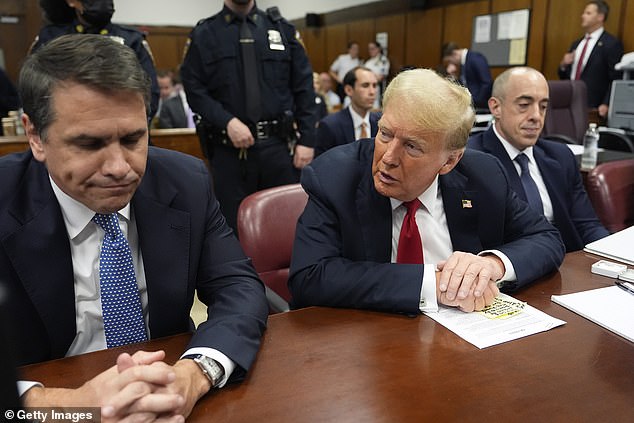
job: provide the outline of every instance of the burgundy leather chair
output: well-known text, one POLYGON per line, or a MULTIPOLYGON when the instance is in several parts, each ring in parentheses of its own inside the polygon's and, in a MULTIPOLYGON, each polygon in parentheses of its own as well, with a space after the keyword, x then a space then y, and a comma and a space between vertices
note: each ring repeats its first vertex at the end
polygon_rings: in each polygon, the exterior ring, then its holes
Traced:
POLYGON ((291 295, 287 286, 290 262, 297 221, 309 198, 299 183, 271 188, 254 193, 246 197, 239 206, 237 221, 239 240, 247 256, 251 257, 255 268, 267 288, 267 297, 271 312, 287 311, 291 295))
POLYGON ((599 218, 610 232, 616 232, 634 225, 634 159, 607 162, 600 164, 587 174, 586 187, 588 195, 599 218))
POLYGON ((580 80, 548 80, 549 92, 549 102, 546 114, 542 136, 546 138, 571 144, 582 144, 584 135, 588 125, 587 89, 585 83, 580 80))

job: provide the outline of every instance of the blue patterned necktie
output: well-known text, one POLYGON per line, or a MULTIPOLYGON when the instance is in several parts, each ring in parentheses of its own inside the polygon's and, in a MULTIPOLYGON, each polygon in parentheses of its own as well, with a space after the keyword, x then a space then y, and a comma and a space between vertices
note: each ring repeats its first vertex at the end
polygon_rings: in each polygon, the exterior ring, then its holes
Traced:
POLYGON ((105 232, 101 248, 99 260, 99 270, 102 311, 106 341, 108 348, 146 341, 147 337, 131 253, 127 240, 119 226, 118 218, 116 213, 110 214, 96 214, 93 219, 105 232))
POLYGON ((514 158, 518 163, 520 165, 521 173, 520 179, 525 192, 527 201, 532 208, 542 214, 543 214, 543 204, 536 184, 530 174, 528 166, 528 158, 525 154, 521 153, 514 158))

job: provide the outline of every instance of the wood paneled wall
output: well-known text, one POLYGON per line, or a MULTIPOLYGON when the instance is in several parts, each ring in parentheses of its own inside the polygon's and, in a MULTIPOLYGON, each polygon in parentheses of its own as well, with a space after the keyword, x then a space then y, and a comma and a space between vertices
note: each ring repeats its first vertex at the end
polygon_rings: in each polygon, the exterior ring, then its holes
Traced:
MULTIPOLYGON (((541 71, 550 79, 556 79, 558 64, 574 39, 581 37, 580 17, 587 0, 476 0, 457 2, 431 1, 427 3, 433 7, 423 10, 398 10, 409 8, 401 2, 394 2, 395 8, 394 14, 371 18, 374 3, 354 8, 358 19, 351 18, 355 13, 347 12, 333 12, 334 17, 327 17, 321 20, 338 22, 318 28, 307 28, 301 19, 294 22, 301 31, 314 69, 318 71, 326 70, 338 54, 344 53, 349 39, 361 43, 361 55, 367 55, 365 48, 376 32, 387 32, 389 39, 389 56, 394 72, 406 65, 433 67, 439 65, 442 45, 450 40, 466 47, 470 47, 474 16, 526 8, 531 9, 531 13, 527 57, 527 64, 541 71), (351 20, 342 24, 336 14, 344 14, 351 20)), ((624 42, 625 52, 634 51, 634 0, 609 0, 610 14, 605 28, 624 42)), ((491 71, 495 77, 506 67, 494 67, 491 71)))
MULTIPOLYGON (((559 61, 573 40, 581 36, 580 17, 587 0, 427 0, 427 10, 411 10, 407 0, 390 0, 372 3, 326 14, 321 18, 325 25, 318 28, 306 28, 302 18, 294 22, 300 31, 314 70, 319 71, 327 70, 334 59, 345 50, 349 39, 360 43, 362 55, 367 56, 366 45, 379 32, 387 32, 389 39, 389 56, 394 72, 406 65, 414 66, 434 67, 440 63, 441 47, 445 42, 452 41, 466 47, 470 45, 474 16, 524 8, 532 9, 527 56, 527 64, 540 70, 550 79, 556 79, 559 61)), ((0 47, 4 49, 8 73, 13 80, 17 79, 19 66, 42 22, 37 0, 3 0, 0 4, 0 14, 20 17, 20 24, 0 24, 0 47)), ((157 68, 176 69, 180 65, 190 28, 180 27, 159 27, 149 26, 140 28, 145 31, 154 55, 157 68)), ((624 42, 625 52, 634 51, 634 0, 608 0, 611 10, 605 28, 624 42)), ((506 68, 491 68, 495 77, 506 68)))

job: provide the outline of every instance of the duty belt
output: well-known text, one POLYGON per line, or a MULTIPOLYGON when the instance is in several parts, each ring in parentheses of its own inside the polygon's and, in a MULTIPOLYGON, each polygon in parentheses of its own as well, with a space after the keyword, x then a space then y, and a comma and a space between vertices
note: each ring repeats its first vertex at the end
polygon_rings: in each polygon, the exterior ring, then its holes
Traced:
POLYGON ((279 120, 269 120, 265 121, 258 121, 255 125, 249 124, 248 126, 252 134, 256 140, 265 140, 273 136, 283 136, 286 134, 281 134, 283 128, 279 120))

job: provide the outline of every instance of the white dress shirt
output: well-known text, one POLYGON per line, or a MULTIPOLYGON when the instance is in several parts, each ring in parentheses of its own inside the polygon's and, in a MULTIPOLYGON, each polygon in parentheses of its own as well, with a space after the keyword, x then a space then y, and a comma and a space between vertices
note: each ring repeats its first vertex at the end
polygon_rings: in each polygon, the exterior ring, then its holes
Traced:
POLYGON ((366 113, 364 117, 362 117, 350 106, 347 107, 351 115, 355 132, 355 141, 361 138, 362 125, 365 124, 366 131, 368 139, 371 135, 370 118, 369 120, 370 113, 366 113))
POLYGON ((528 158, 528 165, 530 176, 534 181, 538 189, 543 206, 543 214, 551 224, 554 220, 554 215, 552 203, 543 178, 535 160, 532 146, 521 151, 504 139, 497 130, 495 125, 493 125, 494 132, 507 152, 519 176, 521 177, 521 169, 519 164, 514 160, 520 153, 524 153, 528 158))
MULTIPOLYGON (((438 311, 436 292, 436 267, 437 263, 448 259, 454 251, 444 208, 440 186, 438 182, 438 175, 429 187, 418 198, 423 205, 417 210, 415 217, 422 241, 424 261, 424 269, 420 297, 419 307, 422 312, 434 312, 438 311)), ((404 218, 407 210, 402 201, 390 198, 392 209, 392 241, 391 262, 396 264, 399 237, 404 218)), ((505 267, 505 273, 500 281, 511 281, 516 280, 516 275, 512 264, 506 255, 497 250, 484 250, 477 255, 493 254, 501 259, 505 267)))
POLYGON ((592 32, 593 33, 586 34, 576 48, 574 56, 574 60, 572 65, 570 79, 574 79, 576 74, 577 68, 579 65, 579 60, 583 49, 586 42, 586 37, 591 37, 587 40, 588 44, 584 56, 583 61, 581 64, 581 69, 585 68, 585 64, 586 65, 592 51, 596 45, 600 36, 601 36, 604 31, 604 27, 600 27, 600 28, 592 32))
MULTIPOLYGON (((104 235, 103 229, 91 219, 96 213, 62 191, 49 176, 54 193, 59 203, 69 238, 73 267, 76 317, 76 335, 66 355, 67 357, 107 348, 102 313, 100 294, 99 265, 100 248, 104 235)), ((124 208, 118 211, 119 224, 123 234, 127 237, 132 257, 148 339, 150 338, 148 296, 142 256, 140 249, 137 229, 132 208, 128 203, 124 208)), ((225 375, 219 387, 223 387, 235 368, 235 363, 224 354, 215 349, 198 347, 187 350, 182 356, 194 354, 202 354, 217 361, 225 369, 225 375)), ((37 383, 29 382, 19 382, 18 387, 21 395, 37 383)))
POLYGON ((345 77, 346 73, 355 67, 363 64, 359 58, 353 58, 348 54, 340 54, 335 60, 332 64, 330 68, 331 71, 337 74, 339 81, 343 82, 343 78, 345 77))

